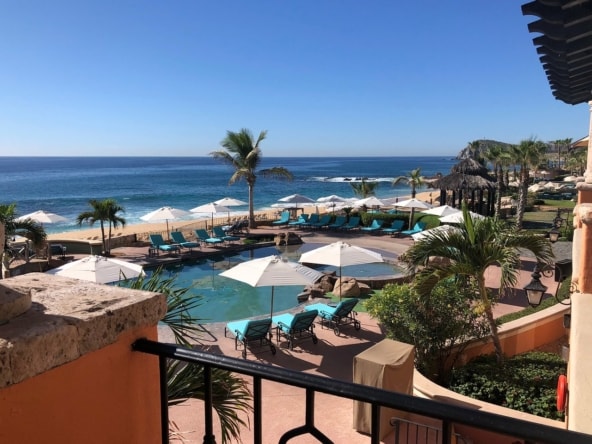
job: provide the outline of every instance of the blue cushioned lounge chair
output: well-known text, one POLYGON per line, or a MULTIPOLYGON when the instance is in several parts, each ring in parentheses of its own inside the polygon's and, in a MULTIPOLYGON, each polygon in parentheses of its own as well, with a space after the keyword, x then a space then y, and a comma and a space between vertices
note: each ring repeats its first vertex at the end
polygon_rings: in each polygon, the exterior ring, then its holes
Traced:
POLYGON ((276 335, 278 345, 282 336, 288 339, 289 345, 289 349, 292 350, 295 338, 307 337, 311 337, 314 344, 318 343, 318 339, 314 332, 314 325, 313 323, 319 311, 313 310, 300 312, 295 315, 288 313, 272 317, 272 321, 276 326, 276 335))
POLYGON ((368 232, 377 232, 381 229, 382 225, 382 221, 381 221, 374 219, 371 225, 367 227, 363 227, 362 226, 361 231, 368 232))
POLYGON ((205 229, 195 229, 194 231, 196 235, 196 238, 200 240, 200 242, 212 245, 213 244, 220 244, 224 242, 222 239, 215 237, 210 237, 210 236, 205 229))
POLYGON ((289 223, 290 219, 290 212, 288 211, 283 211, 281 214, 280 219, 276 221, 272 222, 272 225, 278 226, 279 225, 286 225, 289 223))
POLYGON ((331 306, 326 304, 320 303, 309 305, 305 307, 305 311, 317 311, 318 315, 321 319, 321 325, 323 329, 326 321, 334 331, 335 335, 340 335, 340 326, 350 324, 354 325, 355 330, 360 330, 361 324, 356 318, 357 313, 353 309, 359 301, 358 297, 357 298, 344 299, 335 306, 331 306))
POLYGON ((406 230, 401 231, 400 234, 403 236, 410 236, 413 234, 418 233, 424 230, 427 224, 424 222, 418 221, 420 222, 416 222, 416 223, 412 229, 406 230))
POLYGON ((320 229, 329 225, 331 221, 332 217, 331 215, 327 214, 328 215, 323 215, 318 222, 309 224, 310 227, 314 229, 320 229))
POLYGON ((260 346, 269 345, 272 354, 276 355, 276 350, 271 340, 271 335, 270 331, 272 321, 270 317, 265 319, 255 320, 244 320, 229 322, 225 327, 224 334, 226 338, 229 331, 235 338, 235 350, 237 350, 239 343, 243 345, 242 357, 246 359, 247 355, 247 347, 260 346))
POLYGON ((305 213, 304 213, 300 215, 299 215, 298 219, 294 221, 290 221, 288 224, 288 226, 297 227, 301 226, 307 223, 308 222, 309 214, 305 213))
POLYGON ((351 216, 348 222, 339 229, 349 231, 351 230, 358 229, 360 228, 360 217, 358 216, 351 216))
POLYGON ((311 227, 311 225, 319 222, 320 218, 318 213, 312 213, 309 217, 307 221, 303 224, 300 226, 307 228, 311 227))
POLYGON ((202 245, 198 242, 187 241, 184 236, 182 232, 178 231, 175 231, 170 233, 172 238, 174 242, 180 246, 182 248, 186 248, 190 250, 190 252, 193 248, 197 248, 201 246, 202 245))
POLYGON ((238 236, 230 235, 226 234, 221 226, 214 226, 212 230, 215 237, 221 239, 226 242, 230 242, 239 241, 241 238, 238 236))
POLYGON ((180 247, 174 244, 167 244, 163 239, 162 235, 158 234, 151 234, 149 235, 152 246, 154 248, 158 251, 163 251, 171 253, 171 252, 175 252, 179 251, 180 247))
POLYGON ((333 223, 328 225, 327 228, 330 229, 339 229, 346 224, 347 220, 346 216, 342 216, 338 215, 333 223))
POLYGON ((389 228, 385 228, 381 229, 382 233, 388 234, 393 237, 400 233, 402 230, 404 225, 404 221, 400 219, 395 219, 392 223, 389 228))

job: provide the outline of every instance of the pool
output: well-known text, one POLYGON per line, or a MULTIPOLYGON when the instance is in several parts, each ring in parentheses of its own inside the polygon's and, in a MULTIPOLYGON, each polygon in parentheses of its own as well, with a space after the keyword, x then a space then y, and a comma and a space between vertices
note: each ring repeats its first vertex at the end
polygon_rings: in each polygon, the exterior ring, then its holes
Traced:
MULTIPOLYGON (((202 296, 202 302, 192 314, 203 323, 222 322, 269 314, 271 299, 271 287, 255 288, 250 285, 217 275, 241 262, 272 255, 281 255, 293 261, 298 261, 302 253, 318 247, 323 244, 303 244, 298 246, 280 247, 269 247, 250 249, 231 256, 218 256, 207 259, 176 264, 164 268, 164 277, 176 276, 176 284, 180 287, 192 287, 190 294, 202 296)), ((344 267, 341 274, 357 277, 367 277, 400 274, 401 270, 393 265, 385 263, 377 263, 344 267)), ((303 285, 297 286, 279 286, 274 288, 274 312, 285 311, 298 305, 297 294, 301 292, 303 285)), ((315 265, 314 268, 320 271, 333 271, 338 267, 315 265)), ((146 269, 146 274, 151 275, 156 269, 146 269)))

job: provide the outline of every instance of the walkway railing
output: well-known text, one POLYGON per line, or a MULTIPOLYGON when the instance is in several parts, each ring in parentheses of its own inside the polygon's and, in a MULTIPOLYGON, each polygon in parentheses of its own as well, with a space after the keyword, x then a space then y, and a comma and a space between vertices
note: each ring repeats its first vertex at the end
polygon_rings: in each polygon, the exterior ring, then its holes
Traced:
POLYGON ((409 412, 442 421, 442 444, 451 444, 451 432, 453 424, 461 424, 475 428, 498 433, 531 442, 555 444, 592 444, 592 436, 512 418, 388 391, 363 385, 346 382, 225 356, 202 352, 179 346, 141 339, 133 344, 133 350, 159 356, 160 372, 162 443, 168 443, 168 412, 166 362, 167 358, 179 360, 204 367, 205 404, 204 415, 204 444, 216 444, 216 439, 213 432, 213 409, 211 379, 212 368, 218 368, 253 377, 253 441, 257 444, 262 443, 262 399, 261 388, 263 379, 305 389, 306 399, 303 425, 285 432, 278 443, 286 443, 292 438, 309 433, 323 443, 333 443, 330 437, 331 429, 320 431, 314 424, 315 393, 319 392, 347 399, 371 403, 371 444, 378 444, 380 409, 384 407, 409 412))

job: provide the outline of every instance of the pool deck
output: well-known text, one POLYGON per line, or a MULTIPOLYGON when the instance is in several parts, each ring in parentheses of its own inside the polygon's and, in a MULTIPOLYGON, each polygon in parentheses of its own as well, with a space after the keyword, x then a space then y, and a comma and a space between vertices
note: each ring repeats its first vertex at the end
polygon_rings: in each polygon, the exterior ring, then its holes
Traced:
MULTIPOLYGON (((365 313, 360 313, 358 317, 362 324, 362 329, 356 332, 352 326, 344 327, 340 336, 336 336, 331 329, 323 329, 318 324, 315 329, 319 342, 314 345, 309 338, 296 343, 293 350, 289 350, 285 341, 279 343, 275 357, 265 348, 254 354, 249 351, 247 360, 346 381, 352 381, 353 376, 352 363, 355 356, 385 338, 384 332, 375 320, 365 313)), ((263 443, 277 442, 282 434, 289 429, 304 424, 304 406, 305 394, 303 390, 265 381, 263 385, 263 443)), ((370 443, 370 437, 356 431, 353 427, 353 402, 318 393, 315 399, 315 424, 321 431, 325 431, 335 443, 370 443)), ((393 260, 408 249, 414 241, 409 238, 396 238, 358 233, 337 233, 321 231, 299 232, 304 242, 327 243, 344 240, 358 246, 382 251, 386 257, 393 260)), ((170 409, 170 417, 184 437, 171 442, 203 442, 203 402, 192 400, 170 409)), ((525 257, 516 287, 508 291, 494 309, 495 317, 519 310, 526 306, 522 289, 530 280, 534 262, 525 257)), ((242 350, 234 350, 234 339, 224 337, 224 323, 205 324, 199 349, 239 358, 242 350)), ((112 251, 118 258, 140 263, 179 261, 176 257, 161 256, 147 260, 147 247, 124 247, 112 251)), ((495 288, 499 278, 499 269, 492 267, 487 272, 486 278, 490 287, 495 288)), ((164 342, 174 342, 174 338, 164 326, 159 331, 159 339, 164 342)), ((241 434, 242 442, 248 444, 253 442, 253 432, 245 427, 241 434)), ((557 285, 552 278, 543 277, 542 282, 549 287, 549 292, 555 292, 557 285)), ((224 251, 228 248, 203 247, 199 255, 224 251)), ((294 444, 315 442, 309 435, 289 441, 294 444)), ((269 229, 253 231, 277 233, 283 229, 269 229)), ((395 442, 392 433, 380 442, 395 442)), ((215 425, 215 433, 220 441, 219 424, 215 425)), ((558 253, 558 259, 567 254, 567 247, 565 252, 558 253)))

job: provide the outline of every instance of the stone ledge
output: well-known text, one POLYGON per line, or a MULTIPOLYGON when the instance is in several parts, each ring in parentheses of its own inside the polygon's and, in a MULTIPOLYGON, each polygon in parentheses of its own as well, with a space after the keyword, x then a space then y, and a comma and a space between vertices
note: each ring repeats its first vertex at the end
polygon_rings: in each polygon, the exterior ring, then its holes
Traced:
POLYGON ((3 286, 18 292, 31 292, 32 306, 27 312, 0 326, 0 388, 14 384, 85 355, 115 342, 121 333, 149 326, 156 326, 166 313, 166 296, 156 293, 128 289, 37 273, 30 273, 1 281, 3 286))

